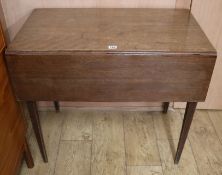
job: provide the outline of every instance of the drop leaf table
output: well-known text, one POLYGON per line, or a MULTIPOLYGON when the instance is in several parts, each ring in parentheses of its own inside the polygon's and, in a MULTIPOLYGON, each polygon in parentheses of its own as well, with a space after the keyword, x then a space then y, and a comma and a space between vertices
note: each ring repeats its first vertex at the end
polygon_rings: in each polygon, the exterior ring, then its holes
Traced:
POLYGON ((205 100, 210 82, 217 54, 215 50, 194 18, 188 10, 168 9, 144 9, 35 9, 6 51, 6 60, 13 88, 18 101, 25 101, 28 106, 33 127, 44 162, 48 161, 36 104, 36 101, 67 101, 90 102, 164 102, 164 112, 167 112, 169 102, 187 102, 186 111, 174 163, 178 163, 188 134, 197 103, 205 100))

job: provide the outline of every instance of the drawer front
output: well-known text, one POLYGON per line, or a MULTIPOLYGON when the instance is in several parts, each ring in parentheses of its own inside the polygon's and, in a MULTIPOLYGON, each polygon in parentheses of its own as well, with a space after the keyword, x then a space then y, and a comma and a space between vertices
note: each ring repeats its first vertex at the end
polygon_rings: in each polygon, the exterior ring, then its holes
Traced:
POLYGON ((62 55, 7 55, 7 62, 11 78, 18 100, 62 100, 66 101, 109 102, 121 101, 124 102, 131 101, 135 102, 144 101, 204 101, 206 96, 210 81, 215 62, 215 57, 205 56, 168 55, 162 56, 156 55, 144 55, 92 54, 77 54, 71 55, 66 54, 62 55))

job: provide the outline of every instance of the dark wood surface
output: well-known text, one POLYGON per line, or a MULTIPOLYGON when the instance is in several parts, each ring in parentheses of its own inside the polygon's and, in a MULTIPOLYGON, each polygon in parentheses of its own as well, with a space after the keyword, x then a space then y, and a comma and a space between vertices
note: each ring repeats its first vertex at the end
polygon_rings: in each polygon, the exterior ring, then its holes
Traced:
MULTIPOLYGON (((0 175, 15 175, 18 171, 20 165, 25 151, 25 147, 26 124, 21 112, 20 108, 19 108, 11 88, 8 77, 7 72, 4 61, 3 54, 5 48, 5 44, 1 28, 0 26, 0 175)), ((26 154, 31 158, 31 154, 30 152, 26 154)), ((28 150, 28 145, 26 147, 28 150)))
POLYGON ((56 112, 59 112, 60 110, 60 106, 59 101, 54 101, 54 105, 56 112))
POLYGON ((32 14, 14 40, 9 46, 6 52, 8 67, 16 94, 18 100, 58 100, 62 101, 111 102, 115 101, 124 102, 131 101, 135 102, 148 101, 204 101, 206 96, 216 57, 216 52, 193 17, 187 10, 153 9, 36 9, 32 14), (115 44, 119 47, 115 50, 107 50, 108 44, 115 44))
MULTIPOLYGON (((6 53, 7 64, 14 90, 16 94, 17 100, 28 101, 28 106, 34 129, 43 159, 47 162, 47 157, 35 101, 44 100, 57 101, 112 102, 127 102, 158 101, 163 102, 184 101, 188 103, 176 156, 175 163, 179 161, 189 129, 196 103, 205 100, 217 55, 215 50, 193 17, 188 10, 160 9, 36 9, 32 14, 14 40, 9 46, 6 53)), ((165 103, 165 113, 169 104, 165 103)))
POLYGON ((163 105, 163 112, 165 115, 168 111, 169 105, 170 103, 168 102, 164 102, 163 105))
POLYGON ((184 53, 209 52, 215 54, 215 51, 205 35, 193 17, 188 10, 166 9, 35 9, 13 42, 9 45, 8 52, 12 53, 25 51, 25 53, 30 52, 35 52, 80 51, 108 51, 108 45, 116 45, 119 47, 115 51, 127 51, 163 52, 184 53))
POLYGON ((163 56, 155 55, 126 55, 114 54, 110 55, 87 53, 89 54, 61 55, 19 55, 7 56, 8 67, 18 100, 30 100, 37 101, 42 100, 51 101, 55 100, 64 101, 111 102, 139 102, 150 101, 154 102, 169 101, 204 101, 206 96, 212 73, 215 62, 215 56, 196 55, 167 55, 163 56))
POLYGON ((27 105, 29 112, 33 128, 33 129, 35 133, 38 144, 43 158, 44 162, 48 162, 48 159, 45 146, 43 137, 41 125, 39 116, 37 108, 37 106, 36 102, 30 101, 29 102, 28 100, 27 105))
POLYGON ((178 145, 176 154, 174 162, 177 164, 179 162, 181 155, 182 152, 187 138, 188 134, 193 118, 194 114, 197 104, 196 102, 188 102, 186 108, 184 116, 183 125, 182 124, 181 134, 180 136, 178 145))

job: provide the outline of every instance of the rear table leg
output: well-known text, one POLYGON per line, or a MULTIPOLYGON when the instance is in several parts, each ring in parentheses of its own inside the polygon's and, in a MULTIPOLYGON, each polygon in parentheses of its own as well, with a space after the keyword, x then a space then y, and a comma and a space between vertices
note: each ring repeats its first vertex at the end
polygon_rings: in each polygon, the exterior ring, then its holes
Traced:
POLYGON ((60 111, 60 106, 58 101, 54 101, 54 105, 57 113, 58 112, 60 111))
POLYGON ((163 105, 163 112, 165 115, 168 111, 169 106, 169 102, 164 102, 163 105))

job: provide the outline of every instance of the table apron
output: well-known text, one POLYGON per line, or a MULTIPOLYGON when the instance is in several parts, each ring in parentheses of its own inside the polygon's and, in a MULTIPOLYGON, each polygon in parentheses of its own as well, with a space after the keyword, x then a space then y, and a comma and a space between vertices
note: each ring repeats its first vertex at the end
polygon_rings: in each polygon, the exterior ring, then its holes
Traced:
POLYGON ((7 64, 13 87, 18 100, 33 101, 46 100, 75 101, 98 102, 122 102, 159 101, 204 101, 206 97, 216 58, 211 56, 183 55, 133 55, 97 54, 93 55, 87 54, 75 54, 71 55, 6 55, 7 64))

